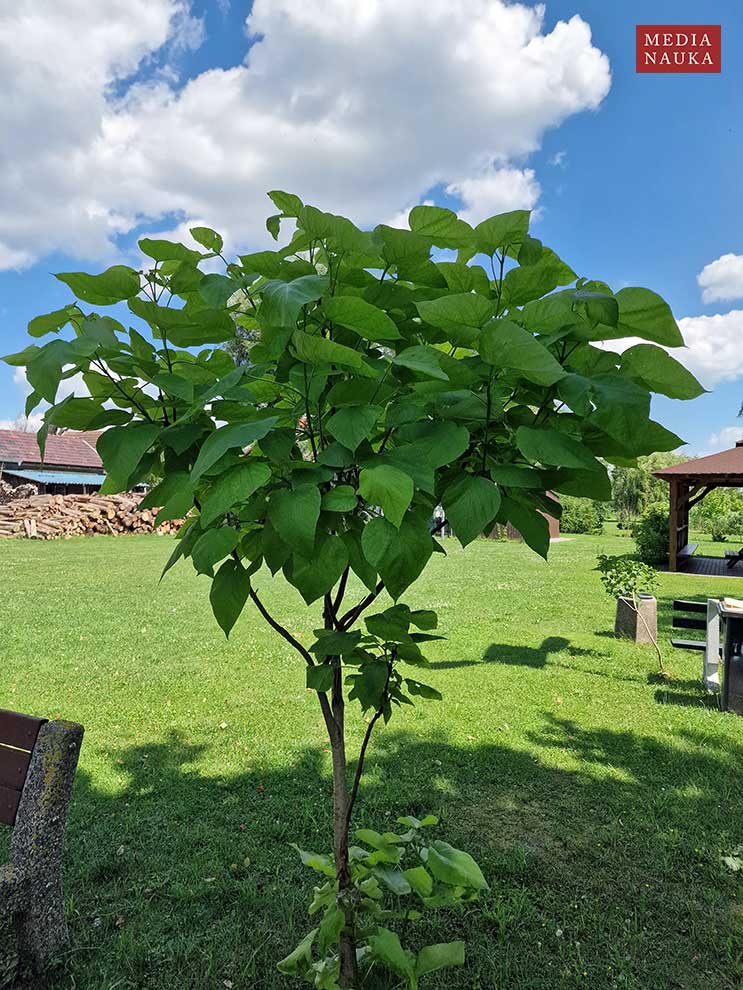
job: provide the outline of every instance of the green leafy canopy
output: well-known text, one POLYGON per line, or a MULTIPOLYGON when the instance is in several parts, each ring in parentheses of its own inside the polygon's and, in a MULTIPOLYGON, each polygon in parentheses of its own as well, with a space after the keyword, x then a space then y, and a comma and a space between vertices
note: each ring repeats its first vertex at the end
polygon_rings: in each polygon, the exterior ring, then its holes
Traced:
POLYGON ((509 521, 534 531, 528 543, 547 553, 538 515, 550 485, 606 491, 606 461, 625 464, 651 447, 668 449, 680 441, 647 417, 652 390, 677 398, 694 398, 702 388, 663 348, 683 342, 667 305, 651 290, 624 288, 615 295, 603 282, 582 278, 530 233, 525 210, 493 217, 473 228, 450 211, 429 205, 412 210, 409 231, 381 225, 370 232, 278 190, 270 195, 280 212, 269 224, 278 237, 284 216, 297 224, 290 244, 231 261, 222 257, 222 236, 205 226, 192 229, 201 251, 171 241, 144 239, 140 244, 147 259, 139 271, 119 264, 99 274, 68 273, 58 276, 76 297, 58 311, 32 319, 29 329, 38 343, 7 360, 25 368, 35 391, 28 404, 51 403, 44 420, 83 429, 112 424, 98 442, 112 492, 155 476, 169 500, 168 515, 180 509, 190 517, 180 536, 182 554, 211 575, 214 555, 227 546, 234 565, 216 572, 230 607, 216 609, 224 627, 235 625, 250 577, 263 567, 284 574, 308 603, 329 593, 328 582, 352 569, 372 590, 380 580, 396 601, 404 594, 438 546, 431 519, 441 503, 463 545, 493 524, 509 521), (253 335, 248 364, 235 369, 224 347, 247 327, 253 335), (90 397, 56 400, 60 383, 80 371, 90 397), (94 309, 116 303, 128 304, 138 328, 129 328, 94 309), (619 355, 602 342, 627 333, 645 340, 619 355), (433 264, 435 248, 456 249, 459 261, 433 264), (215 259, 225 261, 222 273, 212 271, 215 259))

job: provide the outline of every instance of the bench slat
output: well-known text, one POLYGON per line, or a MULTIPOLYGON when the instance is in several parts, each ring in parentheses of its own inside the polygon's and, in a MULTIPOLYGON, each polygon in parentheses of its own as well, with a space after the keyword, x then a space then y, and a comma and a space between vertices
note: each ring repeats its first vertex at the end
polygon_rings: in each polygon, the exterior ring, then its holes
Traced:
POLYGON ((702 640, 688 640, 672 639, 671 643, 674 648, 677 648, 691 650, 705 651, 706 647, 706 642, 702 640))
POLYGON ((676 553, 678 557, 686 557, 690 556, 694 554, 698 548, 698 543, 689 543, 676 553))
POLYGON ((690 629, 705 630, 707 626, 706 620, 693 618, 682 616, 678 616, 674 615, 673 617, 672 624, 673 628, 683 628, 690 629))
POLYGON ((31 754, 25 751, 10 749, 0 745, 0 786, 21 791, 24 785, 31 758, 31 754))
POLYGON ((0 743, 31 751, 33 750, 39 731, 45 720, 22 714, 0 709, 0 743))
POLYGON ((12 826, 14 825, 21 796, 21 792, 6 787, 0 786, 0 823, 12 826))
POLYGON ((673 600, 673 611, 681 611, 706 614, 707 608, 707 603, 690 600, 673 600))

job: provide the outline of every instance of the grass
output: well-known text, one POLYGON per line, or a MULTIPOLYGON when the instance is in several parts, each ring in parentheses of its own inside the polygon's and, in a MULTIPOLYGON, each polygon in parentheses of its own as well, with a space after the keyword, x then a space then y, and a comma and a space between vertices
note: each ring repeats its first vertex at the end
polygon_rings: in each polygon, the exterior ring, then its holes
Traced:
MULTIPOLYGON (((699 687, 700 656, 669 649, 671 598, 743 593, 743 581, 660 575, 661 640, 672 680, 656 680, 653 650, 613 640, 613 608, 593 570, 596 552, 624 553, 627 541, 611 535, 555 544, 547 565, 520 544, 480 541, 464 553, 450 540, 406 598, 412 606, 436 606, 447 641, 431 644, 431 682, 445 693, 443 704, 422 703, 375 736, 360 799, 358 824, 382 826, 399 814, 436 812, 441 818, 440 835, 476 855, 493 887, 475 911, 434 916, 416 936, 429 941, 466 938, 468 965, 423 983, 430 988, 545 990, 576 987, 687 990, 743 987, 741 876, 728 871, 720 858, 743 841, 743 719, 718 712, 699 687)), ((329 848, 329 756, 315 698, 305 690, 302 666, 249 607, 227 644, 210 615, 207 582, 180 563, 158 587, 157 578, 172 545, 159 537, 101 537, 58 542, 4 541, 0 547, 1 706, 81 721, 87 728, 70 820, 65 880, 72 940, 51 982, 59 990, 285 988, 274 964, 309 928, 306 912, 314 878, 297 863, 290 841, 321 852, 329 848)), ((297 636, 308 642, 319 613, 308 616, 293 589, 263 580, 264 598, 297 636)), ((352 751, 358 746, 364 725, 354 710, 349 727, 352 751)), ((0 863, 8 842, 0 838, 0 863)))

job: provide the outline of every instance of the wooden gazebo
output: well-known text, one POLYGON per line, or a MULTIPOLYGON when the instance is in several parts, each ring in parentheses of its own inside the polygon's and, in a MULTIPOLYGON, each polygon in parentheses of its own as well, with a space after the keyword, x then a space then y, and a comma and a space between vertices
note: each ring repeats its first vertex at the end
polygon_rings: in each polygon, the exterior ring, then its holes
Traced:
POLYGON ((711 455, 668 467, 655 472, 655 476, 669 483, 670 504, 669 525, 669 571, 677 571, 688 563, 697 546, 689 544, 689 514, 691 509, 700 502, 713 490, 720 487, 743 487, 743 440, 739 440, 734 448, 711 455))

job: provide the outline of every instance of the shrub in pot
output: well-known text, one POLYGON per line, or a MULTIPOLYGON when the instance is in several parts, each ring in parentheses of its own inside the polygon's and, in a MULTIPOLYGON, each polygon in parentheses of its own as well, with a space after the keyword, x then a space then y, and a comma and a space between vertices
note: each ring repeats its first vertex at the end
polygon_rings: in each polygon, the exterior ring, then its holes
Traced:
POLYGON ((636 643, 652 643, 657 653, 660 671, 664 673, 662 657, 657 641, 657 603, 653 593, 657 584, 657 576, 654 570, 642 561, 628 556, 615 556, 599 555, 598 566, 604 588, 617 602, 615 625, 615 636, 632 638, 636 643))

